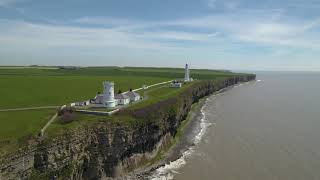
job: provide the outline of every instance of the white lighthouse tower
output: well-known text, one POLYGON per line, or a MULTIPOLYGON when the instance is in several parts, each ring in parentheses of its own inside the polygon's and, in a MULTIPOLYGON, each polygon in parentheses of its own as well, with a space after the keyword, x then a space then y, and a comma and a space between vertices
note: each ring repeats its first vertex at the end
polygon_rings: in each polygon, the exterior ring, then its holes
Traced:
POLYGON ((189 82, 190 81, 190 77, 188 64, 186 64, 185 67, 185 75, 184 80, 185 82, 189 82))
POLYGON ((114 82, 112 82, 104 81, 103 84, 103 102, 106 107, 111 108, 116 106, 116 102, 114 98, 114 82))

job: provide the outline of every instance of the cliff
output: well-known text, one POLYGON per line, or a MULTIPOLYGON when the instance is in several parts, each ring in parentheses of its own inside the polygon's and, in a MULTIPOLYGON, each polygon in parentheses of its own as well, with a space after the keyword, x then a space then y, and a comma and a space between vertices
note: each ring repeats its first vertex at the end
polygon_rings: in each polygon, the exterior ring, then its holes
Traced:
POLYGON ((40 140, 32 145, 10 155, 0 160, 0 179, 18 179, 16 178, 29 179, 106 179, 110 177, 120 177, 136 168, 151 162, 155 159, 159 151, 169 146, 173 137, 174 137, 180 124, 186 117, 191 108, 191 105, 196 102, 201 98, 221 89, 242 82, 249 81, 255 79, 255 75, 243 75, 222 80, 208 81, 200 81, 194 84, 176 97, 165 100, 141 109, 133 110, 122 110, 114 116, 123 117, 130 117, 136 120, 136 123, 127 124, 114 122, 100 121, 76 130, 66 132, 65 134, 50 140, 40 140))

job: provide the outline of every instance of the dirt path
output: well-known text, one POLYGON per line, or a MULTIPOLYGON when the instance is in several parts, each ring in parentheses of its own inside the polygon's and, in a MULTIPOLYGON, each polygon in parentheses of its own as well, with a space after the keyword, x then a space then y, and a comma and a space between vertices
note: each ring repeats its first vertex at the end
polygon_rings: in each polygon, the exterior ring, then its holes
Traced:
POLYGON ((0 113, 1 112, 17 111, 31 110, 44 109, 54 109, 59 107, 61 106, 42 106, 40 107, 34 107, 18 108, 2 109, 0 109, 0 113))
MULTIPOLYGON (((171 81, 167 81, 154 84, 147 86, 143 88, 140 88, 134 89, 131 91, 135 91, 134 92, 146 89, 156 86, 170 83, 174 80, 169 80, 171 81)), ((129 92, 130 91, 125 91, 127 92, 123 92, 122 94, 129 92)))
POLYGON ((47 123, 41 130, 41 136, 43 136, 45 131, 56 118, 58 116, 57 112, 47 123))

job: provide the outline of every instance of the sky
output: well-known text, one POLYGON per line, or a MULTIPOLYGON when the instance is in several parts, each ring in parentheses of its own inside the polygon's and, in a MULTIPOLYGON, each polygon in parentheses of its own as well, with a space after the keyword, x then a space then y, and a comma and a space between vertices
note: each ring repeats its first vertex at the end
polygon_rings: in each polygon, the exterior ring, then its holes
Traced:
POLYGON ((0 0, 0 65, 65 65, 88 66, 146 66, 181 67, 188 62, 192 68, 249 70, 320 71, 320 0, 266 0, 262 1, 250 0, 0 0))

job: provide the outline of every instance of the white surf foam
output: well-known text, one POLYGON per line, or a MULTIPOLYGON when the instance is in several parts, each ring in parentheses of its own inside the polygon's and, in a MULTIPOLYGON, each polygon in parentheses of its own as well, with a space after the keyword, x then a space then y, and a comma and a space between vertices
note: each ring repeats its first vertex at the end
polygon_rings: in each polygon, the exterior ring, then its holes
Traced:
POLYGON ((185 159, 192 154, 193 150, 194 149, 190 148, 188 150, 183 153, 182 157, 178 159, 175 161, 169 163, 162 167, 158 168, 155 172, 150 178, 150 179, 155 180, 169 180, 173 179, 174 175, 179 173, 177 170, 186 164, 186 160, 185 159))
MULTIPOLYGON (((178 169, 182 167, 186 164, 186 160, 194 151, 194 147, 189 147, 184 153, 183 151, 182 157, 181 157, 175 161, 169 163, 164 166, 157 169, 149 178, 149 179, 156 180, 169 180, 173 179, 175 174, 179 174, 178 169)), ((207 106, 208 102, 213 100, 212 97, 208 97, 210 98, 207 98, 203 106, 200 111, 202 116, 200 122, 200 128, 199 133, 195 136, 194 141, 193 139, 195 145, 196 145, 201 142, 202 139, 207 129, 210 125, 210 123, 206 121, 206 116, 205 109, 207 106)))
POLYGON ((207 122, 206 118, 205 109, 207 105, 208 101, 208 99, 207 99, 204 105, 201 109, 200 112, 201 110, 202 117, 200 121, 200 129, 199 133, 195 136, 194 143, 197 144, 200 142, 201 142, 201 140, 206 131, 208 126, 211 125, 207 122))
MULTIPOLYGON (((159 168, 150 176, 149 175, 149 179, 154 180, 169 180, 173 179, 175 174, 181 174, 178 170, 186 164, 186 162, 187 158, 191 156, 195 150, 195 146, 191 146, 183 153, 182 157, 181 157, 175 161, 169 163, 164 166, 159 168)), ((209 122, 206 118, 207 115, 205 111, 208 106, 208 104, 212 105, 212 103, 209 103, 215 100, 217 96, 221 96, 224 95, 226 89, 231 87, 227 87, 218 91, 217 94, 214 95, 207 98, 203 106, 200 110, 202 116, 200 120, 200 126, 199 131, 194 138, 193 141, 195 145, 199 144, 202 140, 206 132, 208 127, 215 124, 216 123, 209 122)), ((243 83, 233 86, 233 88, 242 86, 244 84, 248 84, 251 82, 245 82, 247 83, 243 83)), ((257 80, 256 82, 261 82, 261 80, 257 80)))

